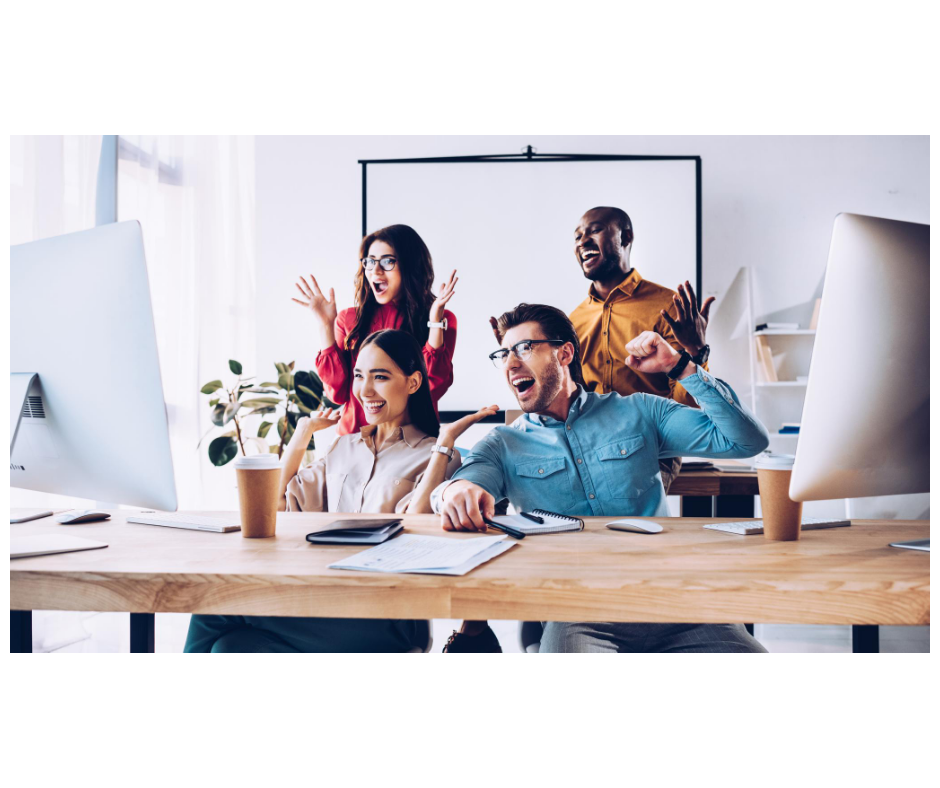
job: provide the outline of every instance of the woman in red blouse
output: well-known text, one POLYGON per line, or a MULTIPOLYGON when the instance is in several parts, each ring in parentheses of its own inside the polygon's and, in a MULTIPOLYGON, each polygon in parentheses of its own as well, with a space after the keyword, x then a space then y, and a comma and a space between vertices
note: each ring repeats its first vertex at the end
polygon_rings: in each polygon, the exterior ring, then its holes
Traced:
POLYGON ((434 276, 430 252, 418 233, 407 225, 392 225, 374 232, 364 238, 360 247, 360 262, 355 281, 355 307, 337 313, 333 288, 326 299, 313 275, 309 284, 303 276, 297 286, 304 299, 291 299, 312 311, 318 328, 320 347, 315 366, 331 400, 346 406, 338 427, 338 435, 354 433, 367 424, 360 402, 351 395, 354 364, 361 344, 369 334, 382 329, 401 329, 412 335, 422 347, 435 411, 439 400, 453 383, 453 356, 456 339, 456 317, 444 308, 453 295, 457 279, 455 270, 436 296, 433 291, 434 276))

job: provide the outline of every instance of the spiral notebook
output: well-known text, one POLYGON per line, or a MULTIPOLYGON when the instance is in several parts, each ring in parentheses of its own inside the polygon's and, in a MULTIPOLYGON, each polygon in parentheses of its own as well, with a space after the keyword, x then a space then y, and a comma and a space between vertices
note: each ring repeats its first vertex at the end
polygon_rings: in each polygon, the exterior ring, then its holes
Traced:
POLYGON ((527 535, 567 532, 584 530, 584 521, 579 518, 555 513, 540 509, 536 509, 527 513, 543 519, 544 523, 537 523, 519 514, 495 516, 492 521, 520 530, 527 535))

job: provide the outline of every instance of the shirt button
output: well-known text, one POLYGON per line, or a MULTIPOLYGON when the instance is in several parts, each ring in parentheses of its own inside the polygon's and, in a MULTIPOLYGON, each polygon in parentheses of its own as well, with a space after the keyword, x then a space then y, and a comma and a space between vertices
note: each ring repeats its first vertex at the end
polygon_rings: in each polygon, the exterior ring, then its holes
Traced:
POLYGON ((571 430, 571 425, 566 425, 566 429, 569 430, 571 430))
POLYGON ((593 494, 589 494, 589 498, 592 499, 596 498, 595 497, 595 495, 593 494))
POLYGON ((539 468, 538 471, 539 474, 543 474, 544 473, 543 469, 539 468))
POLYGON ((578 458, 577 461, 578 464, 582 464, 582 459, 580 458, 578 458))
POLYGON ((399 485, 399 481, 397 478, 394 482, 394 483, 396 486, 399 485))
POLYGON ((620 454, 622 455, 626 455, 626 450, 621 450, 620 454))

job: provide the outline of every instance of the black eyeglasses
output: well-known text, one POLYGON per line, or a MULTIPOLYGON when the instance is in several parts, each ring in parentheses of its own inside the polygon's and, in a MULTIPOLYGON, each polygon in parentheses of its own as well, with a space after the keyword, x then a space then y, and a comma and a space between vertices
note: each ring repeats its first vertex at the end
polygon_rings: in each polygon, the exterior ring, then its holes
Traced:
POLYGON ((502 348, 492 353, 488 356, 497 369, 501 369, 506 365, 510 352, 521 361, 525 361, 531 356, 534 345, 539 344, 561 345, 565 343, 564 340, 525 340, 514 344, 510 349, 502 348))
POLYGON ((361 264, 366 271, 372 271, 374 268, 377 263, 383 271, 391 271, 397 266, 397 260, 393 257, 383 257, 377 260, 375 258, 367 257, 360 260, 361 264))

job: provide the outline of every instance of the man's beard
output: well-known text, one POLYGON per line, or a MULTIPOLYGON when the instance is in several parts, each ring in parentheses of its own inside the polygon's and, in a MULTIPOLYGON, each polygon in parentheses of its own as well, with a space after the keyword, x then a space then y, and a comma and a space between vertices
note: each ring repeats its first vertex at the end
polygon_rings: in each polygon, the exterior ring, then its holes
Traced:
POLYGON ((585 278, 594 281, 602 281, 614 278, 620 270, 620 259, 619 255, 609 254, 605 254, 602 263, 589 272, 582 268, 585 278))
POLYGON ((540 393, 536 400, 526 404, 519 402, 520 408, 526 413, 539 413, 547 410, 562 389, 562 379, 560 371, 556 364, 546 369, 539 381, 540 393))

